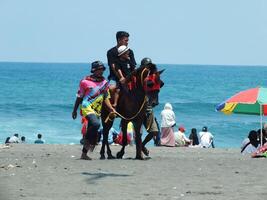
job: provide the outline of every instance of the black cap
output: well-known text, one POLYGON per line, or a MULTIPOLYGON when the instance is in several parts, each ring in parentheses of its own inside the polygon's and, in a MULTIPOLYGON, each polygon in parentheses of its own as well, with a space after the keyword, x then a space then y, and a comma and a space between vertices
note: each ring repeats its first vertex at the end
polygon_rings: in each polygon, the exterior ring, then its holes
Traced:
POLYGON ((97 70, 101 69, 105 70, 106 69, 104 65, 101 61, 94 61, 91 65, 91 73, 93 73, 97 70))

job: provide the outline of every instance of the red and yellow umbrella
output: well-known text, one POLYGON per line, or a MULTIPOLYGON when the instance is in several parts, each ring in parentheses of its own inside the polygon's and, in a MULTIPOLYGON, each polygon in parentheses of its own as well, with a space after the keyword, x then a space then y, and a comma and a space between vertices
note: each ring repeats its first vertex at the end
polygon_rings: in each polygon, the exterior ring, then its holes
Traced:
POLYGON ((236 113, 239 114, 243 114, 260 115, 261 117, 260 121, 261 135, 261 147, 262 145, 262 136, 263 138, 262 131, 262 116, 266 116, 267 114, 267 88, 261 87, 256 87, 258 88, 254 88, 242 91, 236 94, 225 101, 216 106, 216 110, 222 112, 226 114, 236 113))
POLYGON ((228 114, 234 113, 241 114, 263 115, 267 116, 267 88, 261 87, 256 87, 258 88, 254 88, 242 91, 236 94, 225 101, 216 106, 216 110, 228 114))

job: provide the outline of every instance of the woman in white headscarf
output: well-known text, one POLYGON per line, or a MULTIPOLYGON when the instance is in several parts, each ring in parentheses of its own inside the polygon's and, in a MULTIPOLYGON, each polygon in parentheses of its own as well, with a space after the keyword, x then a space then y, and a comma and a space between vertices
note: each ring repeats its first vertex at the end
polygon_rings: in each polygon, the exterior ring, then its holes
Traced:
POLYGON ((161 145, 166 146, 174 147, 175 145, 175 140, 173 128, 176 124, 175 118, 175 114, 172 109, 172 105, 170 103, 166 103, 161 113, 161 145))

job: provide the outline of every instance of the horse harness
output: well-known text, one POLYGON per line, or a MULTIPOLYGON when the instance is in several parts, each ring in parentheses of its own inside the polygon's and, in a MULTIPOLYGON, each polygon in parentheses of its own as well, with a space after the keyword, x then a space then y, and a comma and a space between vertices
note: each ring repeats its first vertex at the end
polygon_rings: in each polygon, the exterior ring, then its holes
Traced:
MULTIPOLYGON (((143 101, 143 102, 137 113, 131 117, 127 118, 122 115, 116 111, 114 112, 110 112, 108 116, 107 117, 104 122, 107 123, 109 121, 113 121, 116 116, 117 115, 123 119, 129 121, 130 121, 136 118, 139 114, 143 108, 148 99, 147 98, 146 94, 143 101)), ((145 91, 149 91, 158 90, 160 89, 160 84, 155 84, 157 85, 152 88, 147 87, 147 85, 143 83, 145 82, 150 81, 156 82, 153 80, 155 79, 154 74, 150 75, 149 76, 149 72, 144 80, 143 77, 144 72, 148 70, 150 72, 146 67, 141 73, 141 84, 144 88, 145 91)), ((149 129, 152 123, 151 117, 149 117, 148 121, 149 121, 147 130, 149 129)))

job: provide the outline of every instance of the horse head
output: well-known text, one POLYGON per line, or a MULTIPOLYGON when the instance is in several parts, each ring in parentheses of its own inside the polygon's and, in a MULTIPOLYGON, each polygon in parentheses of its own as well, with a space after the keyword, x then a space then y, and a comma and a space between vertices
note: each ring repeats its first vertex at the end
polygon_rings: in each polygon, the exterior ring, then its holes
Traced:
POLYGON ((137 74, 140 73, 140 85, 142 88, 145 94, 148 98, 148 104, 153 107, 154 107, 159 104, 158 100, 158 96, 161 88, 164 84, 164 83, 160 78, 160 74, 165 70, 158 71, 156 65, 152 64, 147 66, 138 68, 137 70, 137 74))

